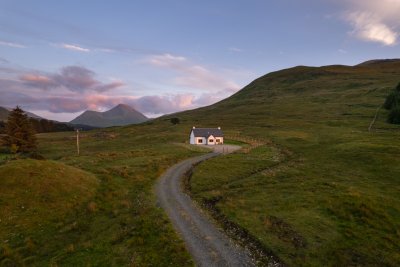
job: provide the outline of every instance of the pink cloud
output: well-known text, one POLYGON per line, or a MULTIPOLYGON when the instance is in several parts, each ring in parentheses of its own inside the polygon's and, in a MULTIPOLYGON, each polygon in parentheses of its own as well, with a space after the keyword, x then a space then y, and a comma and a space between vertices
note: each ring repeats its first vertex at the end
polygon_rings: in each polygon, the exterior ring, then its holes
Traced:
POLYGON ((56 86, 56 83, 49 78, 45 76, 36 74, 25 74, 20 76, 20 80, 24 82, 28 85, 35 87, 39 87, 44 89, 48 89, 56 86))
POLYGON ((236 90, 240 89, 239 85, 232 81, 227 79, 222 75, 218 75, 215 71, 212 71, 203 66, 194 64, 190 62, 184 57, 180 56, 176 56, 169 54, 165 54, 161 55, 154 55, 150 57, 145 61, 146 63, 159 68, 163 68, 171 70, 177 73, 177 76, 173 79, 173 83, 180 86, 185 87, 206 90, 214 91, 215 90, 232 89, 236 90))
MULTIPOLYGON (((125 95, 118 95, 119 90, 111 95, 110 91, 126 85, 121 81, 113 81, 109 83, 105 83, 99 80, 94 72, 81 66, 66 66, 56 73, 47 73, 36 71, 23 70, 10 72, 6 69, 3 73, 13 76, 8 79, 0 79, 0 106, 14 106, 18 105, 29 111, 35 110, 57 114, 75 114, 88 109, 102 111, 121 103, 127 104, 148 115, 161 115, 195 108, 214 103, 236 91, 234 88, 206 91, 202 94, 190 93, 182 93, 163 95, 149 95, 145 96, 125 95), (43 90, 49 91, 43 94, 43 90)), ((174 82, 179 84, 200 83, 209 87, 216 88, 215 84, 229 84, 226 79, 222 81, 203 66, 190 64, 184 57, 174 57, 170 55, 165 57, 159 57, 152 63, 164 66, 172 66, 183 75, 176 77, 174 82)))
POLYGON ((397 44, 400 33, 399 29, 400 25, 399 17, 400 7, 400 0, 382 0, 378 1, 374 0, 365 0, 361 1, 357 0, 341 0, 347 5, 346 10, 343 14, 344 19, 351 24, 352 28, 353 28, 350 34, 362 40, 372 42, 377 42, 387 46, 393 46, 397 44))
POLYGON ((106 110, 118 104, 122 103, 127 104, 135 108, 139 111, 148 114, 167 114, 185 110, 192 109, 202 106, 214 103, 222 99, 227 92, 226 91, 216 94, 210 93, 197 96, 190 94, 180 94, 159 96, 155 95, 139 97, 129 96, 113 96, 97 94, 86 95, 82 96, 78 94, 70 96, 59 96, 55 97, 49 96, 32 96, 25 94, 11 92, 1 93, 4 97, 0 98, 0 106, 14 106, 18 105, 28 110, 47 111, 54 113, 75 113, 87 110, 95 110, 99 111, 106 110))
POLYGON ((109 83, 104 83, 96 79, 95 78, 95 73, 92 71, 83 67, 77 66, 67 66, 61 69, 60 73, 52 74, 43 74, 25 73, 18 78, 27 85, 33 87, 41 89, 66 88, 68 90, 74 92, 81 92, 90 91, 103 92, 118 88, 125 84, 121 81, 117 81, 109 83))

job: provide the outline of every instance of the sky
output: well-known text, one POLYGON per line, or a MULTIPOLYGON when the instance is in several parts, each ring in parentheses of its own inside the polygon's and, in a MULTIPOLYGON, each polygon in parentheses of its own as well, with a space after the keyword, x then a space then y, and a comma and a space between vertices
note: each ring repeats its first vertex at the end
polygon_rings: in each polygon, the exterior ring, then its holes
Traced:
POLYGON ((11 107, 19 106, 46 118, 62 121, 70 121, 87 109, 99 111, 105 111, 120 103, 128 104, 149 117, 153 117, 212 104, 233 94, 255 79, 270 72, 299 65, 316 66, 336 64, 353 65, 372 59, 400 58, 400 0, 204 0, 200 1, 188 0, 113 0, 60 1, 48 0, 0 0, 0 106, 11 107))

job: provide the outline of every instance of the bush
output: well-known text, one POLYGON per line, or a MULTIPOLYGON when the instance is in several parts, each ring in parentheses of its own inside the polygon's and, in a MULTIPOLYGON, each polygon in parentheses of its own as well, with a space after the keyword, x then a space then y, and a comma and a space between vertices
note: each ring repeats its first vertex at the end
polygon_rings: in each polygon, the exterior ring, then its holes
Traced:
POLYGON ((400 100, 400 91, 397 91, 397 89, 393 91, 387 96, 387 97, 384 104, 384 108, 388 110, 390 110, 394 107, 399 104, 400 100))
POLYGON ((180 123, 180 119, 175 117, 173 118, 172 119, 171 117, 170 122, 175 125, 180 123))
POLYGON ((394 124, 400 124, 400 107, 398 107, 400 106, 396 107, 392 109, 391 110, 388 117, 388 122, 394 124))
POLYGON ((387 120, 389 123, 394 124, 400 124, 400 82, 395 89, 391 91, 389 95, 387 96, 383 106, 385 109, 390 110, 387 120))

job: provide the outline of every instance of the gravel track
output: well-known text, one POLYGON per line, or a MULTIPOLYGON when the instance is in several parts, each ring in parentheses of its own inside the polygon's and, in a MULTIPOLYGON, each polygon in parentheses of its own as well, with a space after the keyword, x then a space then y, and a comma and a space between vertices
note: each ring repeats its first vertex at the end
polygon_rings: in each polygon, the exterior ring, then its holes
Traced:
MULTIPOLYGON (((185 194, 182 184, 182 180, 186 172, 190 170, 196 164, 200 162, 219 155, 219 150, 215 150, 216 152, 188 159, 173 166, 164 174, 160 178, 156 186, 156 191, 160 206, 166 211, 176 230, 182 237, 197 266, 255 266, 248 252, 236 244, 219 229, 213 224, 211 219, 195 205, 189 196, 185 194)), ((229 146, 229 151, 234 151, 238 147, 229 146)), ((222 149, 219 145, 217 149, 222 149)))

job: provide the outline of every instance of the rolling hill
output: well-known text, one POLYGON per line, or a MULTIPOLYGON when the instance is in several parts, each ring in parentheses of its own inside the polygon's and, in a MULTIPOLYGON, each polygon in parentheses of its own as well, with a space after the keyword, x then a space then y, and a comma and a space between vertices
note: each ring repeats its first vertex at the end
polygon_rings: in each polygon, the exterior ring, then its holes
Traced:
POLYGON ((136 124, 141 123, 148 120, 148 118, 128 105, 120 104, 109 110, 105 112, 90 111, 86 111, 70 122, 74 124, 81 124, 98 127, 123 126, 123 125, 136 124))
POLYGON ((99 182, 94 175, 81 170, 58 162, 39 160, 15 160, 7 164, 0 166, 0 195, 2 200, 1 204, 2 224, 0 228, 0 235, 3 242, 1 249, 0 258, 2 265, 6 265, 22 266, 31 265, 35 258, 36 245, 40 238, 50 238, 45 235, 47 227, 57 221, 61 221, 75 210, 87 204, 88 200, 94 195, 99 184, 99 182), (11 249, 9 241, 17 236, 21 236, 22 233, 31 233, 29 234, 42 233, 34 238, 30 237, 25 238, 24 242, 18 244, 18 248, 11 249))
MULTIPOLYGON (((28 254, 36 257, 31 261, 39 266, 48 264, 69 265, 101 264, 122 266, 137 265, 154 265, 189 266, 193 265, 182 243, 155 201, 153 186, 158 176, 176 161, 205 152, 184 144, 192 126, 205 127, 222 126, 227 142, 243 144, 245 149, 236 153, 212 159, 197 166, 190 181, 191 195, 201 204, 210 209, 223 228, 233 225, 241 229, 267 253, 273 254, 288 266, 399 266, 400 222, 400 143, 400 126, 386 124, 387 110, 380 109, 372 131, 367 130, 388 92, 400 82, 400 60, 376 60, 355 66, 296 67, 267 74, 252 82, 234 95, 214 105, 159 118, 143 124, 95 130, 81 135, 81 156, 76 155, 73 133, 52 133, 39 135, 39 152, 46 157, 95 175, 101 182, 94 197, 87 200, 96 203, 95 207, 77 207, 77 211, 61 222, 56 220, 42 233, 28 230, 19 232, 21 236, 32 237, 36 245, 34 250, 28 254), (178 117, 181 123, 173 126, 170 117, 178 117)), ((12 252, 29 242, 19 236, 13 236, 7 245, 12 252)))
POLYGON ((255 143, 254 147, 235 155, 210 160, 198 166, 191 180, 192 195, 200 202, 219 214, 225 219, 244 229, 268 251, 273 253, 289 266, 396 266, 400 264, 400 231, 400 150, 400 127, 386 123, 387 111, 378 108, 384 103, 386 95, 400 82, 400 60, 374 60, 355 66, 296 67, 271 73, 257 79, 231 97, 211 106, 179 114, 181 121, 188 126, 221 126, 228 137, 255 143), (377 121, 369 132, 368 127, 377 113, 377 121))

